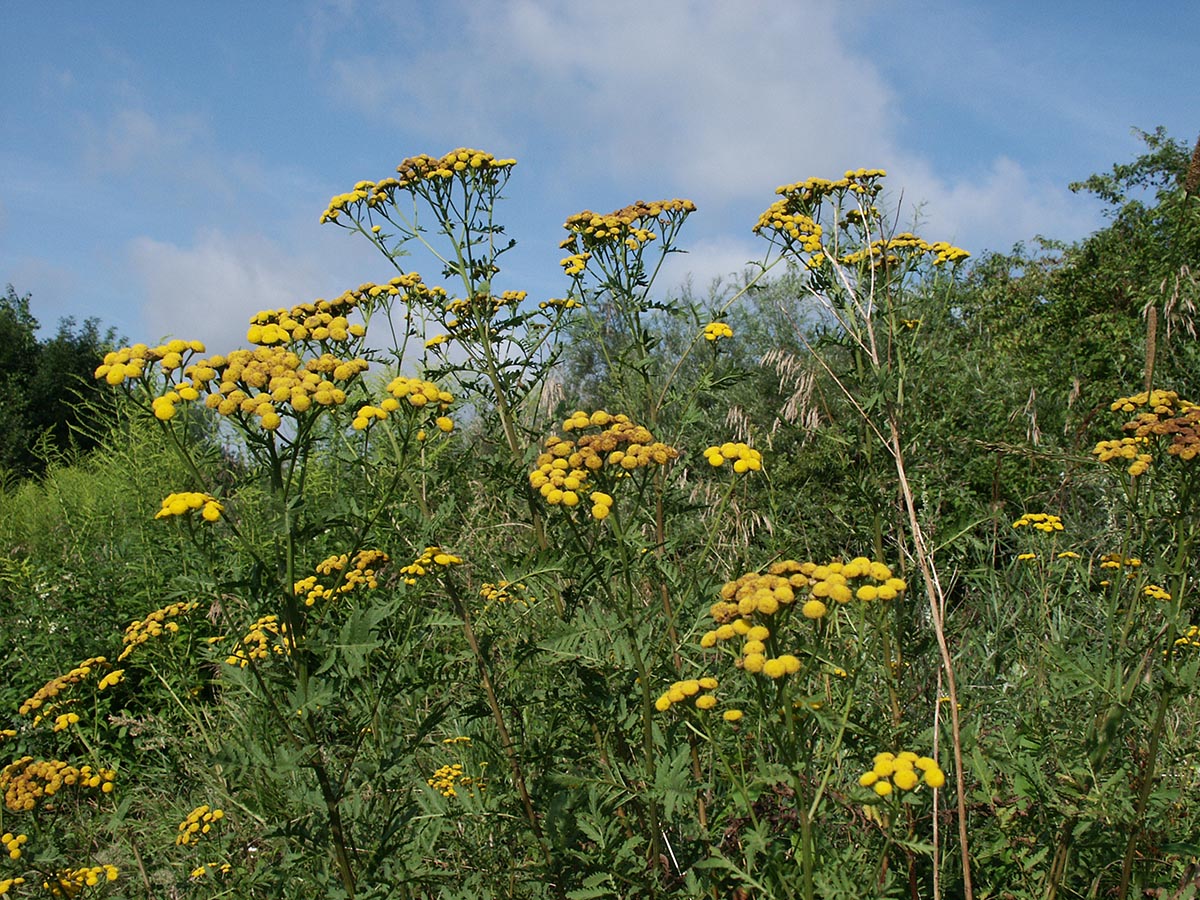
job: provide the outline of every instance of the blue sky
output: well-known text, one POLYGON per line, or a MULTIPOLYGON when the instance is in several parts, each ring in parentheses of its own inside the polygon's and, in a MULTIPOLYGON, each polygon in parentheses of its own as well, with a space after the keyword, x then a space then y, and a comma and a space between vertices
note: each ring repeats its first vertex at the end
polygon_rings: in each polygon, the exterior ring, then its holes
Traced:
MULTIPOLYGON (((698 204, 668 278, 706 284, 713 276, 736 271, 764 250, 749 230, 779 184, 864 166, 887 168, 890 199, 903 204, 905 221, 920 203, 921 234, 981 252, 1041 234, 1072 241, 1104 225, 1099 205, 1067 191, 1067 183, 1137 155, 1140 145, 1130 129, 1161 126, 1190 145, 1200 129, 1199 2, 1028 2, 809 2, 611 0, 603 5, 532 0, 422 3, 345 0, 30 3, 0 1, 0 123, 0 281, 33 296, 33 312, 50 331, 61 316, 98 316, 133 340, 199 336, 215 351, 238 345, 255 310, 309 301, 392 273, 364 242, 316 220, 330 197, 360 180, 384 178, 406 156, 468 146, 519 159, 500 216, 520 245, 495 286, 544 298, 565 292, 557 245, 565 216, 584 208, 605 212, 637 199, 689 197, 698 204)), ((435 267, 416 257, 410 265, 436 281, 435 267)))

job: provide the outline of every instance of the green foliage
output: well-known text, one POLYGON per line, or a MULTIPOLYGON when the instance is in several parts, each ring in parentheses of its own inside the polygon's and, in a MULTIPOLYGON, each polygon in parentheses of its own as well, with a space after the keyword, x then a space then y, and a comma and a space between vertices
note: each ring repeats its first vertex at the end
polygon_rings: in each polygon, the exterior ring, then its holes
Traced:
MULTIPOLYGON (((1183 148, 1156 132, 1144 159, 1084 183, 1115 207, 1113 226, 1078 246, 986 258, 964 273, 959 249, 896 232, 874 204, 884 173, 865 170, 785 186, 754 229, 771 244, 763 263, 732 283, 662 295, 653 280, 664 258, 681 248, 690 202, 661 201, 567 219, 565 298, 541 303, 498 288, 507 239, 498 212, 514 163, 471 150, 405 160, 393 177, 335 196, 322 218, 376 245, 399 274, 329 301, 256 315, 250 351, 216 355, 189 341, 109 352, 96 374, 114 388, 112 414, 77 404, 103 442, 88 458, 59 462, 0 497, 0 696, 4 791, 27 782, 25 756, 113 775, 111 790, 63 783, 50 798, 0 807, 0 832, 28 835, 17 858, 0 858, 0 883, 16 895, 77 877, 117 896, 373 897, 1129 897, 1152 891, 1187 895, 1200 812, 1190 797, 1200 639, 1194 627, 1197 413, 1185 394, 1136 393, 1147 374, 1190 387, 1188 332, 1195 199, 1178 190, 1183 148), (403 250, 428 258, 455 289, 432 286, 401 265, 403 250), (1148 367, 1145 304, 1158 310, 1148 367)), ((37 345, 27 300, 10 293, 7 328, 63 371, 77 344, 37 345)))

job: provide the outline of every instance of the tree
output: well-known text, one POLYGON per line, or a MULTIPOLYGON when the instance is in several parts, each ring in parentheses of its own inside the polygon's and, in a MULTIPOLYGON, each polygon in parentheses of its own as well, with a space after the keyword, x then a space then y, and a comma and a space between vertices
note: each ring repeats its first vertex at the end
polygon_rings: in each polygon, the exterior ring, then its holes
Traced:
POLYGON ((36 338, 40 325, 30 310, 30 294, 19 295, 10 283, 0 301, 0 417, 5 427, 0 433, 0 478, 17 479, 40 475, 50 461, 65 454, 92 449, 100 440, 104 421, 111 416, 111 405, 95 384, 92 375, 104 352, 118 341, 114 329, 102 332, 99 318, 89 318, 79 326, 72 317, 62 319, 54 336, 44 341, 36 338))

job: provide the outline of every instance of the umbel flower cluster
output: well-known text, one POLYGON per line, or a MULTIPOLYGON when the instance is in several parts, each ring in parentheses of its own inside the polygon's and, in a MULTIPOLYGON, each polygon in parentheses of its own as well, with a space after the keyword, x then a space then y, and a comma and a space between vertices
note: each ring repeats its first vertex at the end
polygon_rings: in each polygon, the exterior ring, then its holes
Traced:
POLYGON ((891 237, 877 239, 864 248, 841 256, 839 260, 843 265, 856 266, 862 263, 869 263, 872 267, 893 268, 899 266, 906 258, 913 259, 923 256, 932 257, 932 264, 936 266, 959 262, 969 257, 968 251, 943 241, 930 243, 912 233, 904 232, 891 237))
POLYGON ((224 510, 223 505, 215 498, 207 493, 195 492, 180 492, 170 494, 162 501, 161 508, 155 515, 156 519, 166 518, 174 516, 180 517, 185 516, 190 512, 199 511, 203 519, 208 522, 214 522, 219 520, 224 510))
POLYGON ((483 779, 466 774, 463 764, 459 763, 454 763, 441 766, 427 780, 427 784, 443 796, 447 798, 456 797, 460 789, 465 789, 469 792, 473 792, 476 787, 483 788, 483 779))
POLYGON ((88 887, 95 887, 105 882, 114 882, 120 875, 117 867, 110 864, 61 870, 42 883, 42 888, 54 897, 72 898, 88 887))
POLYGON ((285 655, 289 652, 286 640, 288 629, 286 623, 280 622, 278 616, 272 614, 260 617, 248 630, 225 660, 227 664, 245 668, 252 662, 267 660, 271 654, 285 655))
POLYGON ((703 336, 706 341, 714 343, 723 338, 733 338, 733 330, 727 323, 718 321, 709 323, 705 327, 703 336))
POLYGON ((26 834, 14 834, 10 832, 5 832, 0 838, 0 844, 3 844, 3 851, 8 855, 11 860, 18 860, 22 853, 22 846, 29 841, 26 834))
POLYGON ((152 638, 167 633, 175 634, 179 631, 179 623, 173 620, 198 608, 199 604, 195 601, 178 601, 150 613, 143 619, 132 622, 125 630, 123 637, 123 649, 117 660, 122 661, 129 657, 137 648, 152 638))
POLYGON ((246 340, 253 345, 264 346, 305 342, 320 344, 342 343, 364 337, 366 329, 362 323, 349 323, 347 316, 362 305, 370 306, 373 299, 381 295, 398 296, 409 286, 402 275, 384 286, 366 283, 331 300, 320 298, 311 303, 301 304, 289 308, 261 311, 251 318, 246 340))
POLYGON ((178 833, 175 841, 176 845, 196 844, 202 836, 209 834, 215 825, 225 817, 222 809, 214 809, 206 804, 202 804, 191 811, 185 819, 178 827, 178 833))
POLYGON ((709 613, 718 627, 702 636, 701 646, 710 647, 739 633, 745 634, 754 615, 769 617, 799 601, 802 615, 810 619, 820 619, 828 614, 830 601, 843 605, 856 598, 864 602, 893 600, 907 588, 904 580, 896 577, 886 564, 858 556, 846 564, 836 560, 824 565, 787 559, 773 564, 766 573, 748 573, 723 586, 720 600, 712 605, 709 613), (736 625, 740 619, 745 626, 736 625))
POLYGON ((116 772, 110 769, 95 769, 89 765, 77 767, 65 762, 54 760, 36 760, 31 756, 24 756, 5 766, 0 772, 0 791, 4 791, 4 801, 7 808, 16 813, 32 811, 42 799, 52 797, 64 787, 99 790, 103 793, 111 793, 114 788, 116 772))
POLYGON ((345 387, 369 367, 364 358, 340 358, 328 351, 335 343, 359 338, 365 333, 364 326, 349 324, 342 313, 372 296, 425 290, 416 276, 405 276, 385 286, 365 285, 335 301, 320 301, 292 308, 261 312, 252 318, 248 338, 259 347, 199 359, 198 355, 206 351, 203 343, 176 341, 152 349, 141 343, 109 353, 94 374, 113 386, 136 381, 148 388, 154 366, 168 379, 168 388, 150 402, 155 417, 167 422, 177 414, 179 404, 204 400, 205 406, 246 425, 255 424, 266 432, 278 430, 285 416, 299 417, 311 409, 340 405, 346 401, 345 387), (321 352, 306 359, 288 347, 289 341, 302 351, 313 347, 321 352))
POLYGON ((369 210, 375 210, 393 202, 395 193, 401 190, 423 195, 427 192, 446 192, 455 182, 478 187, 494 188, 505 180, 516 163, 516 159, 498 159, 483 151, 459 147, 439 158, 423 154, 405 159, 397 168, 397 177, 388 177, 378 182, 362 181, 356 183, 351 191, 333 197, 319 219, 321 223, 331 222, 348 227, 341 219, 343 212, 356 219, 364 207, 369 210))
POLYGON ((887 175, 883 169, 859 169, 846 171, 843 178, 835 180, 815 178, 778 187, 775 193, 781 197, 761 214, 752 230, 801 258, 810 269, 817 269, 826 263, 825 228, 821 223, 822 214, 828 207, 834 218, 834 231, 854 229, 862 235, 865 246, 835 257, 841 265, 856 267, 864 264, 874 268, 897 268, 906 261, 929 257, 935 266, 962 261, 969 256, 968 251, 945 242, 928 242, 908 232, 868 240, 873 230, 882 227, 881 217, 872 202, 882 189, 881 181, 887 175))
POLYGON ((1152 451, 1159 439, 1169 439, 1166 449, 1167 454, 1189 461, 1200 455, 1200 405, 1180 398, 1176 392, 1156 389, 1151 391, 1118 398, 1111 405, 1112 411, 1137 414, 1122 426, 1125 435, 1118 439, 1100 441, 1092 451, 1102 462, 1121 460, 1130 462, 1127 471, 1133 477, 1143 475, 1155 460, 1152 451))
POLYGON ((575 507, 586 496, 592 501, 592 517, 602 520, 609 515, 613 502, 612 494, 599 490, 600 486, 647 467, 665 465, 679 455, 676 449, 655 440, 651 433, 622 414, 614 415, 601 410, 589 414, 578 410, 562 423, 563 432, 589 432, 574 439, 552 436, 546 439, 543 453, 538 456, 535 469, 529 474, 530 485, 552 506, 575 507))
POLYGON ((872 767, 859 778, 859 784, 863 787, 871 787, 880 798, 891 795, 895 791, 914 791, 922 782, 933 789, 941 788, 945 783, 945 774, 935 759, 908 751, 893 753, 889 751, 876 754, 872 767))
POLYGON ((762 471, 762 457, 760 451, 751 448, 744 442, 727 442, 719 446, 710 446, 704 452, 705 460, 713 467, 721 467, 728 461, 733 463, 732 469, 739 474, 762 471))
MULTIPOLYGON (((451 394, 429 381, 401 376, 393 379, 387 386, 386 390, 389 396, 377 405, 365 405, 360 408, 352 423, 352 427, 357 430, 365 430, 375 421, 384 421, 399 410, 405 409, 411 412, 418 410, 427 413, 431 411, 444 413, 452 403, 454 398, 451 394)), ((453 430, 453 421, 448 416, 439 415, 433 420, 440 431, 447 433, 453 430)))
POLYGON ((662 231, 675 227, 696 209, 695 204, 688 199, 672 199, 649 202, 639 200, 632 204, 607 214, 600 214, 587 210, 569 216, 563 227, 572 235, 560 242, 560 248, 575 254, 587 253, 601 247, 621 246, 633 250, 658 239, 662 231))
POLYGON ((505 579, 495 583, 487 582, 482 584, 479 592, 481 597, 488 603, 530 604, 535 599, 527 596, 528 587, 522 583, 511 583, 505 579))
POLYGON ((1013 529, 1030 528, 1049 534, 1062 531, 1064 527, 1059 517, 1051 514, 1039 513, 1026 513, 1012 524, 1013 529))
POLYGON ((294 584, 294 594, 304 598, 305 605, 310 607, 319 601, 332 599, 336 595, 348 594, 360 589, 375 589, 378 585, 378 571, 390 561, 388 555, 380 550, 359 550, 352 559, 346 554, 330 556, 317 565, 316 574, 308 576, 294 584), (328 582, 332 579, 332 584, 322 584, 322 577, 328 582))
POLYGON ((673 705, 690 701, 697 709, 706 710, 714 708, 717 704, 717 697, 711 693, 719 687, 717 679, 710 677, 703 677, 698 679, 687 679, 674 682, 655 702, 655 708, 663 713, 673 705))
POLYGON ((422 552, 412 563, 399 569, 407 585, 414 585, 419 578, 463 563, 462 557, 447 552, 438 546, 428 546, 422 552))
POLYGON ((73 686, 87 679, 97 670, 108 665, 108 659, 102 655, 84 660, 65 674, 57 676, 49 681, 23 702, 19 708, 19 715, 27 715, 38 710, 58 697, 73 686))

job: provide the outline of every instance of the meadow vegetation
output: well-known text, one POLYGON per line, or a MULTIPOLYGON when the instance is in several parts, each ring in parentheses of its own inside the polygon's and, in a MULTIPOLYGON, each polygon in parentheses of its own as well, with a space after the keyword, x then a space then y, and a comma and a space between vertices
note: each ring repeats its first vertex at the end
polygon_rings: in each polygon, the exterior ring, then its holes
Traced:
POLYGON ((655 283, 665 257, 686 249, 690 200, 668 199, 566 217, 562 297, 539 299, 502 283, 504 191, 519 188, 514 161, 467 149, 405 159, 393 174, 334 196, 319 221, 373 244, 396 269, 392 279, 252 316, 243 350, 184 340, 107 347, 91 366, 104 398, 69 403, 95 441, 14 472, 0 501, 0 896, 171 898, 903 898, 1195 897, 1200 878, 1196 689, 1200 652, 1195 545, 1200 524, 1200 360, 1194 327, 1200 235, 1200 156, 1158 130, 1139 159, 1076 185, 1109 203, 1111 225, 1076 246, 1044 241, 985 257, 905 231, 888 205, 884 171, 863 168, 780 186, 755 224, 763 258, 705 292, 655 283))

